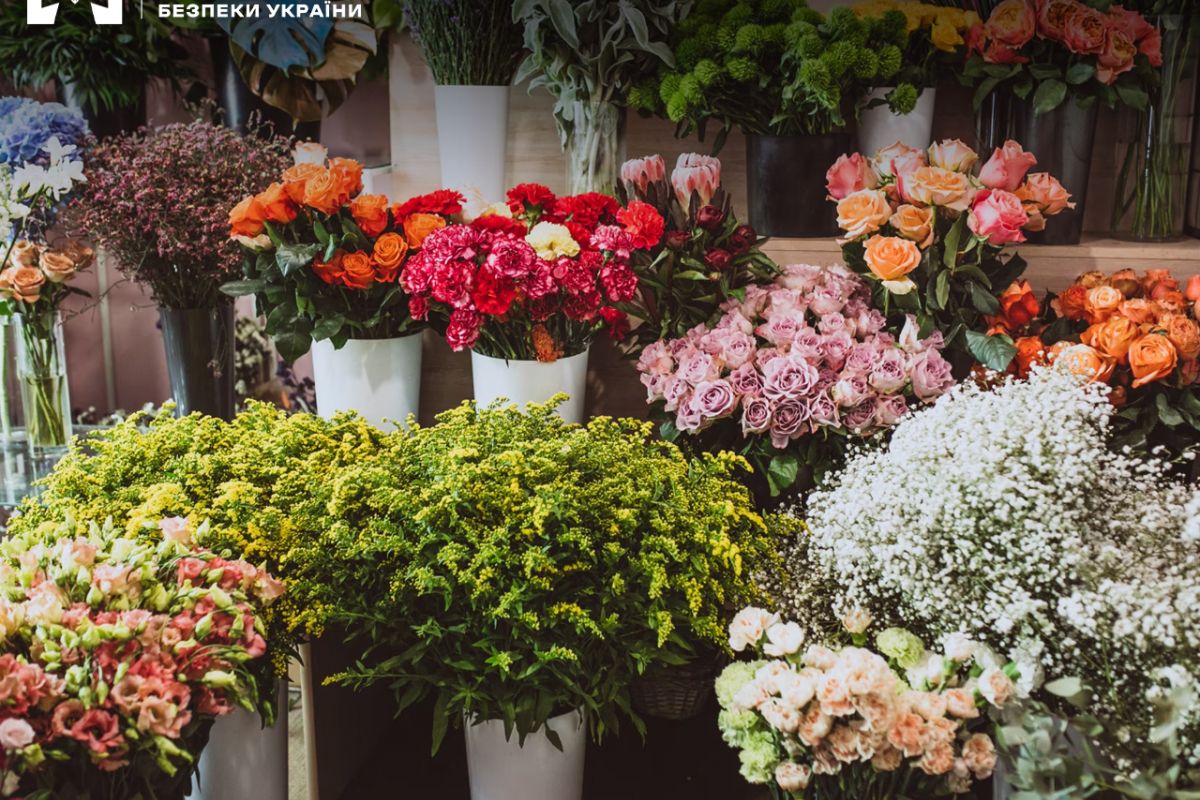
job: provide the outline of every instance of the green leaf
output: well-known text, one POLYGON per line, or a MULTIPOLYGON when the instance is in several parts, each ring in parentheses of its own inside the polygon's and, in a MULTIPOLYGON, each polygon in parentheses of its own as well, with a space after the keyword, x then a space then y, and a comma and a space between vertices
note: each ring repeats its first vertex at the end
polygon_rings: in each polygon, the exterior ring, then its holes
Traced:
POLYGON ((246 296, 255 294, 264 290, 267 282, 260 280, 243 280, 227 282, 220 287, 221 292, 229 296, 236 297, 246 296))
POLYGON ((1181 414, 1174 408, 1170 404, 1166 395, 1162 393, 1157 395, 1155 403, 1160 421, 1169 427, 1176 427, 1183 424, 1184 420, 1181 414))
POLYGON ((1063 81, 1056 79, 1041 81, 1034 94, 1033 101, 1035 114, 1044 114, 1058 107, 1067 97, 1067 85, 1063 81))
POLYGON ((966 333, 968 349, 978 362, 995 371, 1002 371, 1006 369, 1016 354, 1016 349, 1011 339, 1005 335, 989 335, 975 331, 968 330, 966 333))
POLYGON ((1080 679, 1076 677, 1065 677, 1046 683, 1043 688, 1048 692, 1057 696, 1065 698, 1077 697, 1083 690, 1082 683, 1080 679))
POLYGON ((339 333, 342 329, 345 323, 345 318, 339 314, 331 317, 326 317, 319 320, 313 325, 312 337, 314 341, 320 341, 331 338, 339 333))
POLYGON ((997 314, 1000 310, 1000 306, 996 297, 991 293, 978 284, 972 281, 968 283, 972 301, 976 309, 984 314, 991 315, 997 314))
POLYGON ((285 244, 276 249, 276 262, 282 273, 286 277, 298 271, 309 267, 320 248, 315 244, 285 244))
POLYGON ((1068 84, 1075 85, 1084 84, 1095 75, 1095 68, 1091 63, 1080 62, 1072 65, 1068 70, 1065 77, 1068 84))
POLYGON ((681 279, 699 281, 706 281, 710 278, 708 275, 697 270, 684 270, 675 274, 676 278, 681 279))
POLYGON ((949 300, 950 286, 950 273, 946 271, 939 271, 935 283, 935 300, 938 310, 945 309, 949 300))
POLYGON ((944 252, 943 257, 943 262, 947 268, 953 271, 956 267, 961 239, 966 223, 966 215, 962 214, 953 224, 947 232, 943 241, 944 252))
POLYGON ((294 330, 277 334, 272 337, 280 357, 289 363, 293 363, 310 350, 311 346, 311 337, 306 333, 294 330))
POLYGON ((450 695, 445 691, 441 691, 438 695, 433 709, 432 742, 431 755, 435 756, 447 732, 448 724, 447 708, 450 695))
POLYGON ((1120 82, 1114 86, 1116 93, 1121 102, 1126 105, 1138 110, 1145 109, 1149 102, 1149 96, 1146 90, 1135 84, 1131 84, 1120 82))
POLYGON ((773 457, 769 463, 767 470, 767 477, 770 490, 772 496, 777 496, 792 486, 797 478, 799 467, 799 462, 796 456, 792 454, 781 454, 773 457))
POLYGON ((550 18, 558 35, 563 39, 565 44, 573 51, 579 48, 579 39, 577 34, 575 13, 569 0, 548 0, 547 5, 550 18))

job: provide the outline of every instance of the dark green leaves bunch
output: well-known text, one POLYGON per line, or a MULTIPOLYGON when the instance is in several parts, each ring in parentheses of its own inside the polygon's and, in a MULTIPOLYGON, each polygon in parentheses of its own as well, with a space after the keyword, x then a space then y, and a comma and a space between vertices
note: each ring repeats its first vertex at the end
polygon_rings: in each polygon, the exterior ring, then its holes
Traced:
POLYGON ((407 0, 404 11, 409 30, 421 46, 436 83, 440 85, 509 85, 523 55, 522 28, 512 20, 512 3, 502 0, 407 0))

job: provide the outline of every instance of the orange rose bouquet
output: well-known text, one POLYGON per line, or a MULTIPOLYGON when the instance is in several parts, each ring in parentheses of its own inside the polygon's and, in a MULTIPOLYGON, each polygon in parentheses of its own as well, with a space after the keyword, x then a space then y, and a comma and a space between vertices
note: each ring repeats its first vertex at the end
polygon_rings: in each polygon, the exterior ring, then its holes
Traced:
POLYGON ((298 162, 260 193, 246 197, 229 212, 230 234, 244 249, 243 279, 225 284, 222 291, 233 296, 252 295, 281 356, 291 362, 308 351, 313 341, 330 340, 337 349, 349 339, 386 339, 411 333, 421 325, 410 313, 409 297, 397 280, 404 265, 419 250, 427 237, 461 214, 464 198, 455 191, 441 190, 393 205, 384 195, 363 194, 362 165, 345 158, 308 160, 298 152, 298 162))
POLYGON ((981 164, 979 155, 959 140, 945 140, 921 151, 898 143, 869 156, 858 154, 840 156, 827 173, 828 198, 836 204, 845 263, 868 280, 873 289, 874 305, 887 315, 889 330, 898 334, 911 314, 925 334, 934 329, 942 331, 957 375, 961 377, 977 362, 997 371, 1006 370, 1016 354, 1013 340, 1005 331, 989 331, 988 317, 1002 313, 1002 292, 1023 273, 1026 264, 1017 254, 1005 254, 1005 247, 1025 241, 1025 232, 1043 229, 1048 218, 1074 206, 1069 195, 1051 174, 1029 172, 1037 159, 1014 141, 1008 141, 981 164))
MULTIPOLYGON (((1039 338, 1047 347, 1039 360, 1065 363, 1070 370, 1111 386, 1110 398, 1116 409, 1112 421, 1114 446, 1148 450, 1164 447, 1176 458, 1193 453, 1200 445, 1200 307, 1200 274, 1192 276, 1183 287, 1167 270, 1153 269, 1139 275, 1129 268, 1107 275, 1096 271, 1083 274, 1066 290, 1050 300, 1045 327, 1039 338)), ((1018 338, 1016 343, 1019 349, 1027 339, 1018 338)))

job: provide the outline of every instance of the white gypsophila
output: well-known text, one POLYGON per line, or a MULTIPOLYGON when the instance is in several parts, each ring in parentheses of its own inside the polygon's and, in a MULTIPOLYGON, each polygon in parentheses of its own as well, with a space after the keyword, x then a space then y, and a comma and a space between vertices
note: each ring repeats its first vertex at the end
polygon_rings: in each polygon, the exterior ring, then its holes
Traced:
MULTIPOLYGON (((858 451, 839 474, 809 497, 810 562, 818 565, 839 588, 832 602, 835 615, 859 608, 909 628, 931 642, 949 633, 964 633, 1005 652, 1038 657, 1046 676, 1078 675, 1100 694, 1101 710, 1134 724, 1136 735, 1146 736, 1153 718, 1145 698, 1158 669, 1172 664, 1195 665, 1200 657, 1200 540, 1185 538, 1185 520, 1200 510, 1185 487, 1167 477, 1162 464, 1108 451, 1105 434, 1111 408, 1103 387, 1057 371, 1041 370, 1025 382, 1010 382, 989 391, 968 383, 899 423, 887 448, 858 451)), ((1019 687, 1032 691, 1036 680, 1019 687)))

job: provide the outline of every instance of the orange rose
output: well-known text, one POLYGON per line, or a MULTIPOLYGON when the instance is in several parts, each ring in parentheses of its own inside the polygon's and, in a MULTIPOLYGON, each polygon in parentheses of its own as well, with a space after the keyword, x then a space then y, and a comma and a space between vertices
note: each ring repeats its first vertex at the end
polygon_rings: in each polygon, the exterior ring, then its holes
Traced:
POLYGON ((1077 321, 1084 320, 1087 314, 1085 305, 1087 290, 1078 283, 1071 286, 1061 294, 1051 301, 1051 305, 1058 316, 1077 321))
POLYGON ((1182 312, 1186 302, 1182 292, 1168 288, 1165 284, 1160 284, 1156 286, 1151 294, 1151 299, 1155 301, 1165 309, 1177 312, 1182 312))
POLYGON ((314 163, 298 163, 283 172, 283 186, 290 199, 297 204, 304 203, 305 186, 309 178, 323 171, 324 167, 320 164, 314 163))
POLYGON ((50 250, 43 253, 40 259, 40 266, 47 279, 52 283, 62 283, 72 278, 77 269, 76 260, 69 253, 57 250, 50 250))
POLYGON ((864 253, 864 258, 870 270, 882 281, 901 281, 920 264, 921 252, 915 243, 898 237, 874 235, 867 240, 864 253))
POLYGON ((37 265, 42 250, 42 246, 26 240, 18 240, 11 248, 8 259, 11 266, 24 267, 32 267, 37 265))
POLYGON ((1076 283, 1088 289, 1103 285, 1109 285, 1109 278, 1102 272, 1093 270, 1081 274, 1077 280, 1076 283))
POLYGON ((1153 332, 1138 339, 1130 346, 1128 353, 1129 364, 1134 378, 1132 388, 1138 388, 1152 382, 1164 379, 1174 371, 1178 362, 1178 353, 1175 346, 1167 336, 1153 332))
POLYGON ((298 209, 286 192, 283 185, 279 183, 272 183, 256 197, 264 210, 265 220, 281 224, 286 224, 292 222, 297 217, 298 209))
POLYGON ((375 282, 375 270, 370 257, 367 253, 360 251, 346 253, 342 260, 342 283, 348 287, 355 289, 365 289, 375 282))
POLYGON ((901 237, 917 243, 922 250, 932 244, 934 237, 933 227, 934 219, 934 208, 922 208, 909 204, 903 204, 898 207, 890 219, 890 223, 901 237))
POLYGON ((408 251, 408 246, 403 237, 396 233, 384 233, 375 243, 373 250, 373 258, 377 271, 377 280, 382 283, 390 283, 395 281, 408 251))
POLYGON ((1114 358, 1121 363, 1125 362, 1130 345, 1141 333, 1139 327, 1128 319, 1121 316, 1112 316, 1104 322, 1092 325, 1081 334, 1081 341, 1106 355, 1114 358))
POLYGON ((41 296, 40 292, 45 283, 45 276, 39 268, 33 267, 11 267, 0 273, 0 291, 19 301, 31 304, 38 302, 41 296))
POLYGON ((1112 274, 1108 280, 1108 284, 1121 291, 1125 297, 1130 298, 1137 296, 1141 293, 1141 285, 1135 271, 1131 269, 1122 269, 1112 274))
POLYGON ((1185 296, 1189 301, 1194 302, 1200 299, 1200 274, 1196 274, 1189 277, 1186 285, 1185 296))
POLYGON ((1142 279, 1142 285, 1145 294, 1153 298, 1156 292, 1179 291, 1179 283, 1171 274, 1169 270, 1161 269, 1148 269, 1142 279))
POLYGON ((334 285, 342 283, 344 275, 342 265, 345 253, 341 249, 335 250, 329 261, 323 261, 319 259, 314 259, 312 266, 315 273, 327 284, 334 285))
POLYGON ((1123 294, 1113 286, 1097 286, 1088 290, 1085 300, 1085 309, 1089 322, 1093 323, 1102 322, 1114 314, 1119 306, 1125 299, 1123 294))
POLYGON ((66 247, 64 251, 74 262, 76 271, 83 270, 90 266, 93 262, 95 255, 94 249, 76 240, 71 240, 66 247))
POLYGON ((1020 329, 1037 317, 1040 310, 1040 305, 1028 281, 1020 280, 1012 283, 998 298, 1001 307, 1002 321, 1005 327, 1011 331, 1020 329))
POLYGON ((361 194, 350 203, 350 210, 355 222, 365 235, 371 238, 377 237, 387 228, 389 220, 387 197, 382 195, 369 195, 361 194))
POLYGON ((333 215, 337 213, 342 204, 339 194, 340 190, 340 183, 331 171, 322 169, 309 177, 305 184, 303 200, 304 204, 327 215, 333 215))
POLYGON ((253 237, 262 233, 266 216, 266 211, 257 197, 251 196, 245 198, 231 210, 229 217, 231 236, 242 236, 253 237))
POLYGON ((1019 337, 1014 343, 1017 351, 1013 363, 1017 376, 1023 379, 1028 377, 1031 368, 1035 365, 1040 365, 1048 363, 1048 357, 1046 348, 1040 337, 1036 336, 1019 337))
POLYGON ((973 193, 967 176, 961 173, 936 167, 920 167, 907 176, 903 176, 901 193, 907 198, 924 205, 934 205, 956 211, 965 211, 970 205, 973 193))
POLYGON ((1058 343, 1051 347, 1048 353, 1049 361, 1057 367, 1093 381, 1107 383, 1111 378, 1115 368, 1115 360, 1105 356, 1093 348, 1085 344, 1077 344, 1064 341, 1058 343))
POLYGON ((1175 347, 1181 359, 1190 360, 1200 356, 1200 327, 1194 321, 1183 315, 1173 315, 1166 320, 1165 328, 1166 336, 1175 347))
POLYGON ((1157 303, 1141 298, 1134 298, 1122 302, 1115 313, 1138 325, 1152 323, 1157 320, 1160 312, 1157 303))
POLYGON ((363 167, 359 162, 345 158, 334 158, 329 160, 329 170, 338 187, 339 205, 343 205, 363 190, 362 179, 363 167))
POLYGON ((403 228, 409 249, 419 249, 427 237, 436 231, 446 227, 446 220, 439 215, 426 213, 417 213, 409 215, 404 221, 403 228))

